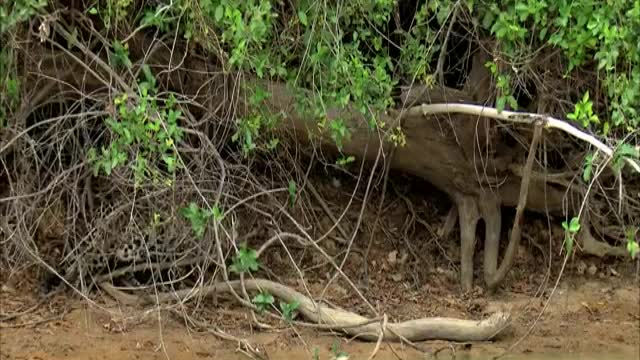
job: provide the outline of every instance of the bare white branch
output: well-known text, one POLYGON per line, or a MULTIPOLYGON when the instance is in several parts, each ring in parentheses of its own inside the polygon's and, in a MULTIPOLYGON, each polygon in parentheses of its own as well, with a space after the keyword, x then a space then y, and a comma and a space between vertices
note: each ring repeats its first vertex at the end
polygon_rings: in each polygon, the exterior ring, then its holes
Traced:
MULTIPOLYGON (((595 137, 582 131, 574 126, 563 120, 548 116, 532 113, 525 112, 503 111, 500 112, 495 108, 479 105, 455 103, 445 103, 441 104, 424 104, 407 109, 403 115, 430 115, 442 113, 457 113, 487 117, 495 119, 518 123, 534 124, 537 121, 542 121, 545 128, 557 129, 588 143, 592 145, 609 157, 613 156, 614 150, 595 137)), ((640 164, 632 159, 627 157, 625 160, 634 170, 640 173, 640 164)))

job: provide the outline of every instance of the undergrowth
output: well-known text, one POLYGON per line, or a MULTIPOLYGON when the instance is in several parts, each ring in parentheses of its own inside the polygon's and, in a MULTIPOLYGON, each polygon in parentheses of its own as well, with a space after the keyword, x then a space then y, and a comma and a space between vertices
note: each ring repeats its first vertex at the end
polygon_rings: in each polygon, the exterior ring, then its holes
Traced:
MULTIPOLYGON (((636 257, 640 202, 629 193, 638 189, 638 177, 627 164, 640 158, 638 143, 640 119, 640 1, 625 1, 424 1, 363 0, 354 2, 278 2, 266 0, 179 0, 167 1, 97 0, 79 9, 66 8, 64 1, 4 1, 0 7, 0 87, 1 187, 5 261, 14 266, 28 257, 64 278, 69 285, 86 292, 120 268, 146 275, 124 280, 131 288, 155 286, 167 291, 202 286, 213 279, 245 279, 265 271, 260 259, 264 243, 281 245, 295 272, 305 251, 319 253, 332 275, 330 283, 344 274, 342 269, 358 229, 337 222, 327 229, 316 229, 317 219, 327 216, 341 217, 356 205, 341 206, 341 214, 317 213, 312 208, 319 200, 302 158, 346 174, 357 172, 362 160, 342 150, 353 134, 346 117, 355 112, 361 116, 360 127, 398 147, 407 145, 402 126, 383 122, 381 115, 404 106, 398 94, 405 87, 420 84, 455 87, 468 75, 471 52, 486 51, 491 59, 484 64, 491 76, 489 105, 501 110, 525 108, 525 99, 536 101, 545 114, 564 118, 616 150, 611 160, 584 144, 568 145, 579 160, 579 176, 571 181, 602 199, 618 193, 618 209, 598 209, 623 228, 621 237, 631 257, 636 257), (296 136, 281 130, 292 114, 272 106, 280 100, 282 88, 295 95, 293 107, 311 128, 327 135, 339 149, 335 156, 295 142, 296 136), (344 231, 345 254, 328 254, 319 244, 321 239, 336 236, 334 231, 344 231), (219 92, 189 88, 188 77, 207 77, 219 92), (44 255, 50 237, 59 239, 57 258, 48 261, 44 255), (613 184, 596 181, 609 160, 615 174, 613 184), (67 56, 69 69, 51 67, 49 53, 67 56), (64 85, 79 70, 89 74, 80 87, 64 85), (44 213, 53 209, 62 229, 52 229, 44 213), (199 68, 193 64, 206 58, 212 68, 199 68), (40 67, 28 67, 35 58, 40 67), (135 250, 124 249, 129 244, 136 244, 135 250), (463 65, 451 58, 465 58, 463 65)), ((242 291, 235 296, 261 313, 276 313, 292 324, 299 303, 278 301, 267 291, 251 296, 242 291)), ((572 254, 580 226, 577 217, 563 221, 565 253, 572 254)), ((366 198, 377 173, 374 168, 370 176, 360 172, 357 193, 366 198)), ((385 188, 386 176, 380 176, 378 191, 385 188)), ((310 132, 311 145, 322 140, 310 132)))

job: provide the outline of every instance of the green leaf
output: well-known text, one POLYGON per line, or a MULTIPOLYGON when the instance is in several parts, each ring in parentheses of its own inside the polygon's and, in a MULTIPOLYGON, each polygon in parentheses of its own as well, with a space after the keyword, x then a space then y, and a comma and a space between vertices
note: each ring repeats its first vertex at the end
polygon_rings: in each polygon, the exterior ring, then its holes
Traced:
POLYGON ((179 213, 185 218, 190 221, 192 229, 198 239, 203 237, 209 217, 205 211, 198 206, 195 202, 191 202, 188 207, 182 208, 179 213))
POLYGON ((632 259, 636 259, 635 258, 640 251, 640 247, 637 241, 636 240, 636 235, 639 230, 640 232, 640 227, 629 227, 625 232, 627 240, 627 250, 629 253, 632 259))
POLYGON ((565 231, 564 245, 565 251, 566 249, 567 254, 571 254, 574 244, 574 238, 575 234, 579 231, 580 227, 579 217, 574 217, 568 222, 563 220, 562 226, 565 231))
POLYGON ((267 147, 268 147, 269 150, 273 150, 274 149, 278 146, 279 142, 279 139, 277 138, 272 138, 269 142, 267 147))
POLYGON ((620 172, 623 168, 625 164, 625 158, 633 158, 637 159, 640 158, 640 152, 637 148, 630 144, 622 143, 616 148, 612 157, 612 167, 616 172, 620 172))
POLYGON ((442 6, 436 14, 436 19, 438 23, 438 24, 442 25, 446 21, 449 16, 451 12, 449 8, 449 6, 442 6))
POLYGON ((156 80, 151 69, 148 64, 144 64, 142 68, 145 79, 149 84, 152 90, 155 88, 156 80))
POLYGON ((573 249, 574 241, 573 237, 569 235, 566 235, 565 238, 564 244, 566 253, 569 254, 571 254, 573 249))
POLYGON ((295 204, 297 190, 297 186, 295 182, 296 181, 290 180, 288 185, 289 201, 291 207, 293 207, 295 204))
POLYGON ((93 7, 89 9, 89 14, 93 15, 97 15, 98 14, 98 10, 94 7, 93 7))
POLYGON ((266 292, 262 292, 255 296, 252 301, 257 304, 272 304, 274 301, 274 297, 270 294, 266 292))
POLYGON ((20 89, 19 82, 17 78, 10 78, 6 80, 6 84, 5 84, 8 97, 13 99, 17 99, 19 95, 20 89))
POLYGON ((638 243, 635 241, 628 241, 627 244, 627 250, 629 253, 632 259, 636 259, 635 258, 640 251, 640 247, 638 243))
POLYGON ((616 149, 616 154, 619 156, 638 158, 640 157, 640 150, 638 149, 634 146, 629 144, 623 143, 616 149))
POLYGON ((544 40, 544 38, 545 38, 547 34, 548 28, 545 27, 544 29, 543 27, 539 33, 539 40, 544 40))
POLYGON ((346 157, 342 156, 336 161, 337 165, 345 167, 343 166, 345 166, 355 161, 355 157, 354 156, 350 156, 346 157))
POLYGON ((162 158, 165 163, 167 166, 168 171, 171 173, 175 172, 176 166, 176 158, 172 156, 167 155, 163 155, 162 158))
POLYGON ((220 22, 222 20, 224 13, 224 8, 222 4, 221 4, 216 7, 214 17, 216 22, 220 22))
POLYGON ((211 214, 215 220, 219 221, 223 219, 224 215, 223 211, 217 206, 214 206, 211 211, 211 214))
POLYGON ((253 93, 251 97, 250 96, 250 101, 252 105, 260 105, 264 100, 268 99, 271 95, 272 94, 263 87, 259 86, 255 88, 253 93))
POLYGON ((575 217, 571 219, 569 226, 569 231, 574 234, 578 232, 580 228, 580 223, 578 218, 576 217, 575 217))
POLYGON ((235 255, 232 261, 232 265, 228 268, 231 272, 242 273, 250 271, 254 272, 259 269, 259 264, 257 260, 257 251, 251 248, 247 248, 245 244, 243 244, 235 255))
POLYGON ((280 309, 282 313, 283 318, 288 322, 292 322, 294 317, 295 313, 299 306, 299 301, 295 300, 293 302, 289 303, 284 302, 280 302, 280 309))
POLYGON ((494 24, 495 16, 493 12, 491 11, 486 11, 484 16, 482 20, 482 27, 486 29, 490 29, 492 28, 492 24, 494 24))
POLYGON ((110 163, 108 162, 103 162, 102 164, 105 172, 107 176, 110 176, 112 171, 112 168, 110 163))
POLYGON ((200 213, 200 207, 194 202, 190 202, 188 206, 180 210, 180 214, 184 217, 188 219, 195 218, 193 217, 198 217, 200 213))
POLYGON ((298 13, 298 17, 301 24, 306 27, 307 25, 308 27, 308 22, 306 14, 304 11, 299 11, 298 13))
POLYGON ((496 104, 497 111, 500 113, 501 112, 505 109, 506 101, 506 97, 502 96, 500 97, 498 97, 496 104))
POLYGON ((588 183, 591 179, 591 177, 593 169, 593 162, 595 154, 593 153, 589 153, 585 158, 585 162, 583 176, 583 180, 588 183))
POLYGON ((260 312, 264 312, 268 307, 274 303, 274 297, 270 294, 267 292, 262 292, 258 294, 252 299, 252 301, 256 306, 260 312))

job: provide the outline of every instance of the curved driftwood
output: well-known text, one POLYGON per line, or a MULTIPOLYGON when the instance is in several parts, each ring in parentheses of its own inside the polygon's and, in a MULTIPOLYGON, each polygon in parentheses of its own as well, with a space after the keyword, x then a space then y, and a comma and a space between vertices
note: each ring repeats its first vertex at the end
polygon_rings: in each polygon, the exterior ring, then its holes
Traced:
MULTIPOLYGON (((386 323, 384 331, 384 341, 407 341, 442 340, 463 342, 472 341, 487 341, 495 338, 509 327, 511 316, 506 312, 497 312, 482 320, 468 320, 453 318, 437 317, 423 318, 394 323, 390 322, 386 323)), ((244 287, 249 291, 264 291, 283 301, 290 303, 296 301, 300 304, 297 310, 306 318, 313 323, 325 325, 325 329, 339 331, 366 341, 379 341, 382 324, 349 311, 332 308, 326 305, 315 302, 308 297, 285 285, 263 279, 244 280, 244 287)), ((119 301, 129 304, 147 304, 157 302, 164 303, 172 301, 183 301, 188 298, 228 292, 232 289, 239 292, 242 285, 239 280, 226 283, 219 283, 209 286, 160 294, 146 298, 134 296, 120 292, 107 283, 100 284, 102 288, 119 301)))

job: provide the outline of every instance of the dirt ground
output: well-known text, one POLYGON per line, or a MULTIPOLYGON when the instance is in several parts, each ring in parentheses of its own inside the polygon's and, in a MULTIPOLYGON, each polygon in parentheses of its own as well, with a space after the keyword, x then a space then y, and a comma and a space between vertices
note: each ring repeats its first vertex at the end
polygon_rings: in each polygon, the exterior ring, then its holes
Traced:
MULTIPOLYGON (((424 359, 426 354, 438 353, 437 359, 461 358, 474 359, 500 354, 507 350, 519 359, 549 354, 545 359, 640 359, 640 282, 638 261, 601 259, 578 255, 568 263, 555 287, 563 259, 554 250, 562 245, 544 229, 546 222, 534 219, 526 223, 524 239, 517 252, 516 264, 496 293, 485 293, 479 285, 472 293, 462 294, 459 288, 458 234, 454 232, 447 238, 438 237, 437 230, 444 222, 449 206, 445 198, 421 185, 418 192, 409 188, 405 195, 389 196, 385 202, 384 217, 376 217, 377 204, 363 213, 363 234, 355 239, 352 256, 346 261, 344 271, 379 314, 387 314, 391 322, 425 317, 444 316, 468 319, 480 319, 497 310, 510 310, 514 323, 493 342, 466 344, 427 342, 416 344, 422 352, 402 344, 385 344, 378 350, 376 359, 424 359), (364 264, 362 254, 369 244, 372 248, 364 264), (377 230, 371 226, 380 220, 377 230)), ((171 309, 122 307, 107 295, 95 290, 84 297, 66 288, 43 299, 39 273, 33 268, 10 271, 0 267, 0 359, 48 360, 61 359, 131 360, 136 359, 246 359, 237 341, 222 339, 206 330, 214 326, 228 335, 247 340, 268 359, 332 359, 338 347, 353 359, 368 359, 376 345, 308 328, 295 327, 262 318, 276 329, 260 330, 253 326, 252 315, 229 299, 206 299, 200 303, 189 302, 171 309), (197 328, 181 313, 199 321, 197 328)), ((308 291, 315 297, 322 293, 332 268, 314 253, 293 247, 286 254, 274 247, 259 258, 272 272, 257 275, 279 274, 277 280, 303 292, 299 274, 305 278, 308 291), (287 263, 287 256, 295 257, 298 269, 287 263)), ((337 280, 329 286, 324 298, 330 303, 366 316, 372 316, 367 307, 345 281, 337 280)), ((345 203, 349 193, 329 185, 319 189, 333 209, 345 203)), ((322 243, 328 254, 338 256, 343 245, 326 238, 322 243)), ((476 284, 481 284, 481 243, 476 259, 476 284)), ((354 211, 345 214, 344 224, 355 224, 358 214, 354 211)), ((331 223, 320 219, 315 232, 330 227, 331 223)))
MULTIPOLYGON (((427 352, 439 351, 439 358, 450 358, 451 353, 481 356, 499 354, 521 341, 511 352, 516 355, 531 354, 580 354, 576 359, 605 352, 610 360, 615 353, 621 359, 640 359, 640 293, 637 280, 631 273, 617 276, 570 275, 561 281, 544 313, 539 317, 548 297, 548 290, 544 297, 528 295, 521 291, 503 291, 494 295, 478 295, 468 300, 441 287, 435 291, 432 285, 422 290, 432 295, 421 297, 398 284, 399 291, 405 294, 391 312, 392 320, 434 314, 476 318, 495 309, 509 306, 516 320, 510 330, 494 342, 474 344, 449 344, 442 342, 426 342, 417 345, 427 352), (537 318, 535 328, 527 333, 537 318)), ((0 293, 0 359, 50 360, 57 359, 102 359, 106 360, 151 359, 244 359, 237 342, 220 339, 204 330, 187 327, 184 320, 174 313, 153 309, 120 308, 111 298, 97 296, 91 301, 66 293, 57 293, 46 299, 39 298, 32 283, 24 276, 9 276, 5 272, 0 293)), ((270 359, 288 358, 312 359, 317 348, 320 359, 331 359, 335 353, 336 346, 354 359, 367 359, 374 348, 374 344, 348 340, 338 335, 305 329, 280 326, 280 330, 259 331, 250 327, 251 316, 240 309, 229 306, 222 311, 209 311, 209 323, 215 323, 228 334, 247 339, 270 359)), ((377 359, 423 359, 425 355, 405 345, 392 344, 381 346, 377 359)), ((386 301, 385 308, 394 302, 386 301)), ((631 268, 633 264, 618 266, 631 268)))

